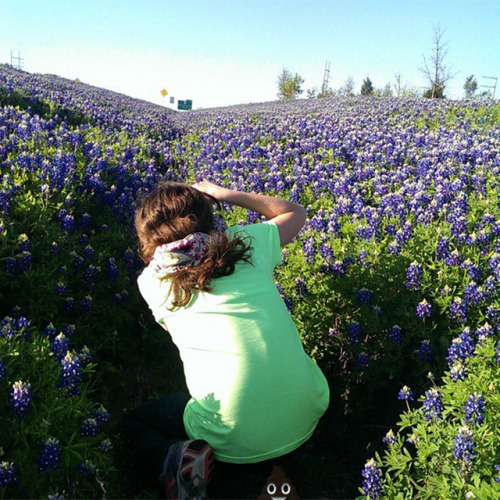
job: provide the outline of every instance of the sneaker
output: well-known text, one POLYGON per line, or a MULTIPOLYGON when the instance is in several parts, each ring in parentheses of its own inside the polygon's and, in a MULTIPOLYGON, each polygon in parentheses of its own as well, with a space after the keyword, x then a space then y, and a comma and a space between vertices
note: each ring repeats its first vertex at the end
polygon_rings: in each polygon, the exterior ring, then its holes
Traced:
POLYGON ((206 441, 202 440, 190 440, 186 441, 178 441, 170 446, 163 467, 163 471, 159 478, 167 499, 206 499, 206 487, 212 475, 214 458, 212 450, 206 441))

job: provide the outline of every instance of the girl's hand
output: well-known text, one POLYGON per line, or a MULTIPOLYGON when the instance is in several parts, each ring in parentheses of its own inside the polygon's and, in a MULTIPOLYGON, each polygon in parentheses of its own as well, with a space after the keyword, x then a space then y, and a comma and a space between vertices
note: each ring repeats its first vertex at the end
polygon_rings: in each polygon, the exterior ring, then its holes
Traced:
POLYGON ((215 198, 216 200, 221 202, 224 201, 227 195, 230 190, 227 189, 208 181, 202 181, 192 185, 192 187, 215 198))

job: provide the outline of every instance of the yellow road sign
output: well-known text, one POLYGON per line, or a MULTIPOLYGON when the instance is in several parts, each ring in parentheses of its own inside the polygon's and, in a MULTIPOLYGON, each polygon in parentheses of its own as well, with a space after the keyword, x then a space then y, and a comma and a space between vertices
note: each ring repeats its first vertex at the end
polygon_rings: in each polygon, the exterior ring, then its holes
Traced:
POLYGON ((162 91, 161 89, 161 95, 164 97, 169 93, 165 90, 167 89, 163 89, 162 91))

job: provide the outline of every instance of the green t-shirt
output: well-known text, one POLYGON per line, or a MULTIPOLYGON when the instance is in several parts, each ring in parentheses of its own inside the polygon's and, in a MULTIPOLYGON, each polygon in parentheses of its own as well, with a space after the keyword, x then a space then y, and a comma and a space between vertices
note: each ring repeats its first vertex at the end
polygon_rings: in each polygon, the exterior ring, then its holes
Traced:
POLYGON ((168 280, 155 278, 148 266, 138 279, 139 288, 158 322, 169 332, 178 348, 184 365, 187 386, 192 397, 185 408, 184 423, 188 436, 192 439, 206 439, 218 460, 235 463, 252 463, 282 455, 295 449, 310 437, 329 402, 329 390, 325 377, 312 359, 305 353, 296 328, 274 282, 273 269, 282 262, 278 227, 272 222, 227 228, 226 232, 231 235, 237 232, 244 237, 251 237, 252 264, 239 261, 233 274, 213 280, 210 285, 215 287, 212 292, 195 292, 187 307, 172 311, 168 311, 169 301, 165 301, 170 287, 168 280))

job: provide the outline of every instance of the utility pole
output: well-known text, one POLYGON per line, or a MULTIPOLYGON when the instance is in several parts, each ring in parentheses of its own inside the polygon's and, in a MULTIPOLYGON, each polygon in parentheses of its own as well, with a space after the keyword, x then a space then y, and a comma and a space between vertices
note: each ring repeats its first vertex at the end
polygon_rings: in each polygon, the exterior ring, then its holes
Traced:
POLYGON ((492 95, 491 99, 494 100, 495 96, 496 87, 497 83, 497 78, 495 77, 482 76, 484 77, 482 78, 491 79, 495 81, 494 85, 490 86, 482 85, 482 87, 490 88, 493 89, 492 95))
POLYGON ((329 79, 330 67, 330 62, 326 60, 325 64, 324 77, 321 91, 322 95, 326 95, 326 92, 328 88, 329 79))
POLYGON ((14 57, 12 51, 11 52, 11 66, 17 69, 22 69, 23 60, 20 55, 20 53, 18 50, 18 57, 14 57), (18 61, 17 62, 15 66, 14 61, 18 61))

